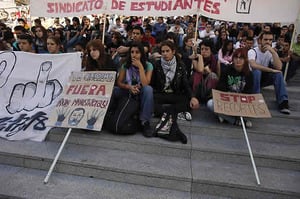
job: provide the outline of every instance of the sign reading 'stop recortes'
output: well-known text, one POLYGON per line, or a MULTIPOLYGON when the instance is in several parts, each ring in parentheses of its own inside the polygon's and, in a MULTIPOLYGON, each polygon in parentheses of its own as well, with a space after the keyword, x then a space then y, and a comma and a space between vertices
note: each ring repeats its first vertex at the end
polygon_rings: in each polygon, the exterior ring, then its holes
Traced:
POLYGON ((213 90, 214 112, 223 114, 227 115, 236 116, 250 117, 257 118, 270 118, 271 116, 262 94, 246 94, 238 93, 222 92, 217 90, 213 90))

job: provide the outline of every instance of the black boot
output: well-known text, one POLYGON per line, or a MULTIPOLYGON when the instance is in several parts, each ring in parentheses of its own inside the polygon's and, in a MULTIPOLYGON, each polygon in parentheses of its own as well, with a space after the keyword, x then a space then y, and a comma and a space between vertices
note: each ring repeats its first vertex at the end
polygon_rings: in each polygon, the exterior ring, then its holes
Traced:
MULTIPOLYGON (((162 134, 158 133, 157 136, 158 137, 165 139, 169 141, 180 141, 184 144, 187 144, 187 138, 185 134, 183 133, 182 132, 179 128, 177 123, 176 118, 175 118, 172 123, 171 129, 170 130, 168 134, 162 134)), ((174 113, 173 116, 170 117, 175 117, 174 113)))
POLYGON ((144 137, 153 137, 154 135, 154 133, 150 125, 150 122, 148 121, 144 121, 146 122, 142 122, 141 125, 142 129, 142 133, 144 137))

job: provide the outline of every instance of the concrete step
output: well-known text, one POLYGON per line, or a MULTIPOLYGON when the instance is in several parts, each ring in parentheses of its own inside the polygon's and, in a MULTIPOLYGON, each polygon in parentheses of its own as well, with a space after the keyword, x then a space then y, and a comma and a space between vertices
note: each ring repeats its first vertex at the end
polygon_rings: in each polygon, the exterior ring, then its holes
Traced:
MULTIPOLYGON (((190 180, 191 176, 190 169, 190 159, 174 157, 126 151, 107 149, 91 146, 85 146, 73 144, 67 144, 57 164, 56 171, 62 173, 70 174, 129 183, 166 188, 173 188, 174 190, 189 191, 191 187, 190 180)), ((59 143, 49 142, 38 143, 29 141, 17 142, 12 143, 7 141, 1 141, 1 152, 0 157, 1 163, 24 167, 48 170, 53 159, 59 147, 59 143)))
MULTIPOLYGON (((123 183, 97 179, 57 173, 53 173, 51 180, 48 184, 43 184, 43 181, 46 174, 46 171, 34 169, 30 169, 21 167, 15 167, 7 165, 0 165, 1 186, 0 187, 0 198, 13 199, 59 199, 93 199, 97 198, 106 199, 133 199, 131 198, 148 199, 158 198, 165 199, 191 199, 191 193, 159 188, 123 183)), ((219 198, 211 195, 199 194, 200 198, 208 199, 219 198)))
MULTIPOLYGON (((252 128, 248 128, 247 131, 252 139, 265 141, 289 143, 295 143, 295 144, 300 142, 300 134, 299 129, 300 125, 298 116, 294 113, 290 115, 285 115, 280 113, 276 110, 270 110, 273 118, 251 118, 253 126, 252 128)), ((233 135, 229 132, 243 132, 241 127, 236 126, 226 123, 219 123, 219 122, 215 114, 210 112, 206 107, 202 107, 201 110, 192 112, 193 118, 195 118, 190 124, 186 122, 181 123, 182 128, 190 127, 190 131, 194 134, 205 131, 208 135, 212 133, 227 135, 233 135), (188 125, 190 126, 183 126, 188 125)))
POLYGON ((213 193, 217 195, 227 196, 235 198, 256 198, 265 199, 284 198, 288 199, 295 198, 295 199, 300 197, 299 189, 300 177, 300 172, 277 169, 263 168, 259 167, 257 168, 261 183, 261 185, 256 184, 254 173, 251 165, 243 165, 226 163, 226 164, 216 161, 193 160, 192 164, 194 180, 193 178, 193 192, 199 192, 208 194, 213 193))
MULTIPOLYGON (((200 154, 199 158, 204 159, 215 159, 226 162, 234 162, 239 163, 242 157, 248 165, 249 156, 243 132, 241 130, 231 133, 232 136, 213 135, 208 132, 206 133, 189 133, 190 131, 184 128, 184 132, 189 137, 189 142, 186 146, 179 143, 172 143, 162 140, 159 138, 144 139, 140 134, 123 137, 112 135, 104 131, 96 134, 91 134, 75 131, 70 135, 68 143, 83 145, 94 146, 109 149, 113 149, 161 155, 189 158, 191 150, 195 150, 200 154)), ((257 161, 258 166, 297 170, 300 170, 300 147, 295 143, 283 143, 276 139, 277 142, 266 142, 262 140, 259 141, 250 139, 256 135, 249 136, 253 152, 257 161)), ((64 137, 65 133, 57 131, 52 131, 49 135, 47 140, 61 143, 64 137)))
MULTIPOLYGON (((299 182, 300 184, 300 172, 292 170, 258 167, 259 174, 261 175, 262 185, 257 187, 251 164, 246 164, 230 163, 213 159, 200 159, 197 150, 191 150, 190 158, 182 158, 176 157, 108 149, 92 146, 84 146, 76 144, 67 144, 56 167, 55 172, 67 174, 78 175, 94 178, 148 186, 187 192, 191 190, 198 193, 234 197, 252 198, 253 194, 262 195, 266 198, 272 198, 275 196, 286 198, 295 198, 300 197, 299 182)), ((8 164, 22 167, 48 170, 53 159, 58 149, 59 144, 54 142, 48 142, 38 143, 29 141, 17 142, 12 142, 1 140, 0 149, 1 149, 0 160, 1 164, 8 164)), ((52 177, 49 182, 50 183, 56 177, 52 177)))
MULTIPOLYGON (((289 99, 289 100, 293 100, 294 99, 299 100, 300 98, 299 94, 300 90, 300 87, 298 86, 293 86, 291 85, 286 87, 289 99)), ((267 87, 263 87, 261 91, 265 99, 268 99, 272 97, 274 99, 275 99, 275 95, 274 88, 273 86, 269 86, 267 87)))

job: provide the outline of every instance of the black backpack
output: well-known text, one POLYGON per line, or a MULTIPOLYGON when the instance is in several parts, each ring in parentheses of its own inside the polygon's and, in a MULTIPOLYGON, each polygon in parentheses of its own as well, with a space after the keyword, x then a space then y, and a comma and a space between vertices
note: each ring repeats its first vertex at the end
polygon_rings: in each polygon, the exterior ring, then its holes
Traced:
POLYGON ((129 95, 128 97, 124 97, 118 100, 117 100, 115 104, 111 104, 109 110, 108 110, 104 120, 104 128, 109 131, 115 134, 133 134, 140 130, 141 128, 139 120, 139 108, 140 104, 139 101, 138 96, 129 95))

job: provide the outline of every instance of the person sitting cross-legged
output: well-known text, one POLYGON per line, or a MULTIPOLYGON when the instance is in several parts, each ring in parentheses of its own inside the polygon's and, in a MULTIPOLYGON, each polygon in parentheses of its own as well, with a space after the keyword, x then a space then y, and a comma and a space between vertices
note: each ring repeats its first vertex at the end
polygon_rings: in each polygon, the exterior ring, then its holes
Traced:
MULTIPOLYGON (((216 89, 225 92, 243 93, 250 94, 253 92, 253 75, 248 66, 247 50, 242 48, 238 48, 233 54, 233 64, 227 67, 221 75, 220 79, 217 85, 216 89)), ((225 121, 231 124, 241 126, 241 121, 239 117, 220 114, 217 114, 218 118, 221 123, 225 122, 225 121)), ((214 109, 213 98, 207 101, 207 106, 212 112, 214 109)), ((250 120, 245 120, 244 118, 244 122, 247 127, 252 127, 252 124, 250 120)))

